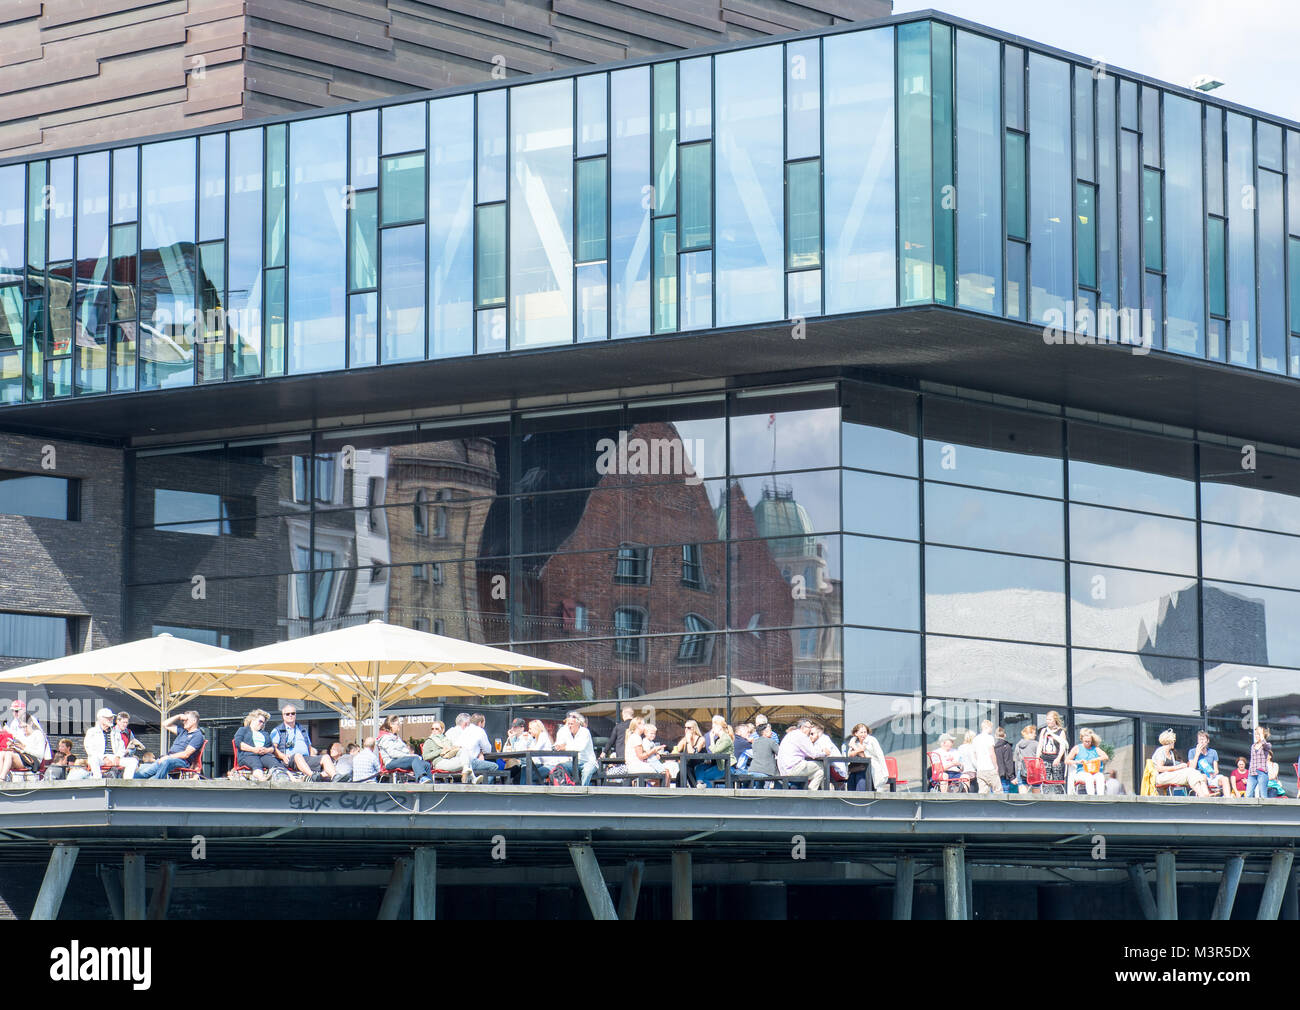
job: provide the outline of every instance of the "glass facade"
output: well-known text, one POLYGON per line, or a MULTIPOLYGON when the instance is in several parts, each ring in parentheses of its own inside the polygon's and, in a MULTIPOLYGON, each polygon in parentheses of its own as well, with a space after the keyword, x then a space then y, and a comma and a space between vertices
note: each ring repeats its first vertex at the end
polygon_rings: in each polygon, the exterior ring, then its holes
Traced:
POLYGON ((925 304, 944 304, 1019 320, 1070 325, 1078 308, 1096 311, 1099 336, 1122 332, 1113 313, 1143 311, 1157 350, 1300 375, 1298 216, 1300 133, 1200 98, 1158 89, 932 19, 748 46, 709 55, 234 130, 0 165, 0 405, 328 370, 925 304))
MULTIPOLYGON (((130 605, 132 635, 158 624, 205 627, 241 648, 376 619, 507 646, 583 668, 583 674, 538 677, 550 697, 597 706, 686 684, 716 681, 720 696, 752 690, 741 681, 818 696, 819 713, 838 731, 874 711, 909 779, 920 780, 921 742, 987 712, 1007 726, 1053 708, 1115 743, 1171 722, 1210 724, 1222 755, 1243 749, 1241 675, 1255 676, 1285 769, 1300 747, 1287 728, 1300 661, 1300 456, 1260 451, 1247 471, 1239 445, 1079 419, 1060 409, 1029 409, 840 380, 811 385, 472 418, 446 423, 321 432, 133 453, 130 605), (207 574, 207 598, 194 600, 190 577, 207 574)), ((1130 744, 1118 770, 1131 787, 1140 775, 1139 753, 1130 744)))

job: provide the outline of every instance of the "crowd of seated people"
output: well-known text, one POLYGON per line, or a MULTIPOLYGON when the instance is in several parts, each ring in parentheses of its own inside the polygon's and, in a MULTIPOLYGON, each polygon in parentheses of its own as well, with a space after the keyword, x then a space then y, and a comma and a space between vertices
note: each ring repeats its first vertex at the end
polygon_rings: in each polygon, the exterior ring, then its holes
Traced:
MULTIPOLYGON (((1127 790, 1112 763, 1112 753, 1092 728, 1080 727, 1077 742, 1072 747, 1059 712, 1048 711, 1043 726, 1027 725, 1021 730, 1021 738, 1013 747, 1003 729, 984 719, 977 734, 969 730, 961 731, 961 744, 954 733, 943 733, 929 756, 931 789, 943 792, 977 792, 987 794, 1036 794, 1047 792, 1092 796, 1124 795, 1127 790)), ((1176 733, 1171 728, 1160 733, 1159 744, 1145 763, 1142 795, 1170 794, 1176 791, 1202 797, 1284 796, 1266 727, 1257 728, 1249 757, 1238 757, 1236 769, 1229 775, 1221 769, 1219 755, 1206 730, 1198 730, 1195 744, 1184 753, 1179 749, 1176 733)))

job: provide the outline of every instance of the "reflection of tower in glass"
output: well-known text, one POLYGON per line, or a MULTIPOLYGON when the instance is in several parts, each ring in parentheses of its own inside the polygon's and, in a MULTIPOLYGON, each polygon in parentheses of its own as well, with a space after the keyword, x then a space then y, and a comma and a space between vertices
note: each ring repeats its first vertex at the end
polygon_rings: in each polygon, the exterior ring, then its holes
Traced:
POLYGON ((774 561, 779 568, 793 600, 792 630, 794 666, 793 690, 838 690, 840 679, 840 659, 834 627, 839 623, 842 605, 839 582, 830 580, 825 540, 813 535, 814 526, 805 508, 795 499, 792 485, 778 483, 775 477, 763 484, 760 500, 754 508, 754 518, 759 536, 767 540, 774 561))
POLYGON ((469 438, 397 446, 390 450, 390 470, 385 497, 388 539, 394 564, 416 560, 417 566, 392 568, 388 590, 390 622, 468 641, 485 642, 484 616, 480 611, 477 558, 498 478, 495 443, 489 438, 469 438))

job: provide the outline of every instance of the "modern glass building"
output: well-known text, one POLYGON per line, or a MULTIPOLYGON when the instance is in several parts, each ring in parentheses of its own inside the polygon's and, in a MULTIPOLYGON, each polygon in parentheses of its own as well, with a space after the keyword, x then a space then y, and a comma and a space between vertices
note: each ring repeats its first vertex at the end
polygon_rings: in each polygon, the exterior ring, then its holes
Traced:
POLYGON ((0 164, 0 430, 0 512, 23 514, 27 549, 58 553, 87 538, 113 546, 81 608, 52 609, 16 576, 0 613, 0 653, 18 660, 166 629, 239 648, 378 618, 563 660, 585 673, 537 681, 555 703, 607 714, 616 702, 698 683, 740 698, 756 684, 800 695, 835 731, 870 722, 914 786, 938 734, 995 717, 1012 734, 1053 707, 1112 743, 1131 789, 1160 730, 1209 726, 1225 759, 1247 746, 1244 676, 1255 677, 1284 770, 1300 750, 1300 451, 1291 420, 1300 368, 1300 126, 940 15, 906 16, 574 73, 546 74, 0 164), (71 462, 44 466, 50 444, 71 462))

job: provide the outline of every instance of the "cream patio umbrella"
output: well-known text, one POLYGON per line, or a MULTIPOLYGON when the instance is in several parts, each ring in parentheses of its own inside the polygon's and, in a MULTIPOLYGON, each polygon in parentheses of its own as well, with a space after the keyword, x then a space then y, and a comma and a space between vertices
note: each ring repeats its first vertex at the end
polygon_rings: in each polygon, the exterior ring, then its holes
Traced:
POLYGON ((0 672, 0 681, 17 684, 93 687, 121 692, 159 714, 160 722, 166 721, 172 710, 199 696, 248 697, 296 697, 287 678, 273 682, 261 674, 245 674, 230 670, 211 670, 238 654, 232 651, 163 634, 157 636, 32 664, 0 672))
POLYGON ((231 655, 219 664, 204 664, 211 672, 232 671, 274 684, 282 679, 287 696, 312 698, 335 710, 360 719, 363 707, 377 724, 382 709, 410 699, 455 696, 479 696, 544 695, 539 691, 483 677, 468 677, 469 673, 580 672, 576 667, 393 625, 377 620, 302 638, 293 639, 231 655))
MULTIPOLYGON (((599 703, 579 710, 585 715, 605 716, 614 715, 622 705, 631 705, 639 710, 645 707, 672 718, 703 720, 718 712, 726 712, 728 697, 726 678, 713 678, 705 681, 684 685, 616 702, 599 703)), ((785 692, 769 685, 732 678, 730 696, 732 720, 742 720, 762 710, 773 722, 787 722, 808 715, 840 712, 843 706, 835 699, 823 694, 785 692)))

